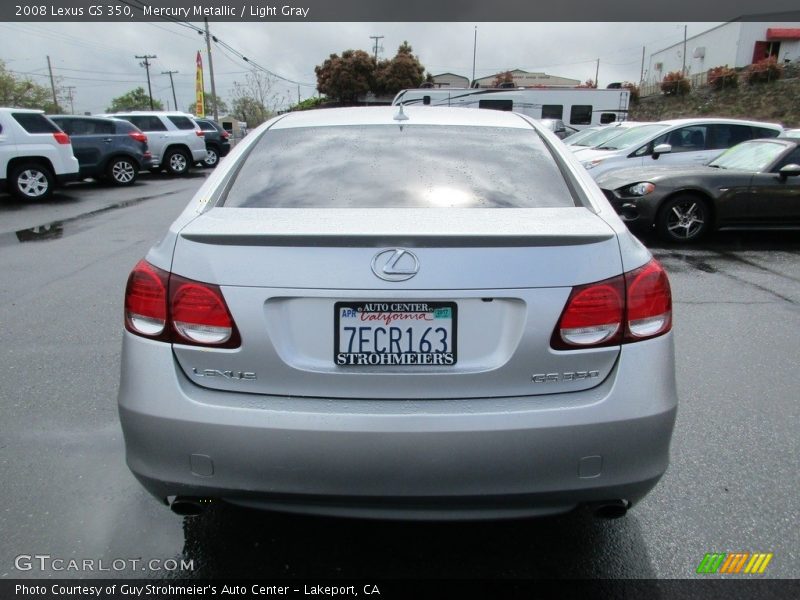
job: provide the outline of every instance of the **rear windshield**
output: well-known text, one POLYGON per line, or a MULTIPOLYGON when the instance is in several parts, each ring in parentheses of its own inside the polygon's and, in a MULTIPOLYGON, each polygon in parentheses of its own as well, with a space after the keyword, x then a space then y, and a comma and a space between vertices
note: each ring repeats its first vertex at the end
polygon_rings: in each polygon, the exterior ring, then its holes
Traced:
POLYGON ((270 130, 264 133, 247 157, 223 201, 224 206, 237 207, 367 208, 446 207, 564 207, 577 205, 551 153, 534 129, 408 125, 372 125, 319 127, 270 130))
POLYGON ((12 113, 13 118, 29 133, 34 134, 53 133, 60 132, 59 128, 43 115, 38 113, 12 113))
POLYGON ((180 116, 168 116, 168 119, 177 127, 182 130, 191 130, 195 129, 195 125, 193 121, 186 117, 180 116))

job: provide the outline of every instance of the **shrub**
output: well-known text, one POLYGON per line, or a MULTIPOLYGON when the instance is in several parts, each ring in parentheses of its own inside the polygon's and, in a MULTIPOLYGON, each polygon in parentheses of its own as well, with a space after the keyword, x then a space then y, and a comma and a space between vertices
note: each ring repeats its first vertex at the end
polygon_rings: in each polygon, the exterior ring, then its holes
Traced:
POLYGON ((673 72, 667 73, 661 83, 661 90, 666 95, 683 95, 689 92, 691 86, 689 80, 684 76, 682 72, 675 71, 673 72))
POLYGON ((640 91, 639 87, 635 83, 629 82, 622 82, 621 88, 629 90, 630 100, 631 103, 638 103, 640 96, 640 91))
POLYGON ((763 60, 750 65, 745 70, 745 78, 748 84, 762 83, 776 80, 781 78, 783 74, 783 66, 778 62, 776 57, 772 56, 763 60))
POLYGON ((708 70, 707 77, 708 85, 717 90, 728 88, 737 87, 738 83, 738 73, 726 65, 724 66, 719 66, 708 70))

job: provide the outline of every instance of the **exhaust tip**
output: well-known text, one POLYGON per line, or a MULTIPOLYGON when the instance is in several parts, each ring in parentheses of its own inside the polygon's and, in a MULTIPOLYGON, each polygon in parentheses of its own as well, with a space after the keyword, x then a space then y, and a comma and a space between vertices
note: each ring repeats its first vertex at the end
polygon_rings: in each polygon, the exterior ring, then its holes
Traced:
POLYGON ((197 516, 203 513, 208 506, 212 503, 212 499, 207 498, 187 497, 176 497, 170 504, 170 509, 176 514, 187 517, 197 516))
POLYGON ((599 503, 595 507, 593 513, 597 518, 611 519, 615 519, 624 517, 631 505, 629 501, 622 499, 612 501, 599 503))

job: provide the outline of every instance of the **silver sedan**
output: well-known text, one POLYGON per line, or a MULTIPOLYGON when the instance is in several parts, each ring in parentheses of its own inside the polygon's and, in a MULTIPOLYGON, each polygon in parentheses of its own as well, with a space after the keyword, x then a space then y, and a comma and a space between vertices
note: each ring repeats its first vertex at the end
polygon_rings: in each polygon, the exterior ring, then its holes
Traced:
POLYGON ((670 285, 664 270, 626 228, 587 173, 550 131, 523 115, 474 109, 381 107, 308 111, 278 116, 250 134, 212 174, 166 234, 132 270, 125 293, 125 326, 119 406, 130 470, 151 493, 179 514, 195 514, 214 501, 268 509, 348 516, 429 519, 497 518, 554 514, 587 505, 607 516, 620 516, 652 488, 666 470, 676 409, 670 285))

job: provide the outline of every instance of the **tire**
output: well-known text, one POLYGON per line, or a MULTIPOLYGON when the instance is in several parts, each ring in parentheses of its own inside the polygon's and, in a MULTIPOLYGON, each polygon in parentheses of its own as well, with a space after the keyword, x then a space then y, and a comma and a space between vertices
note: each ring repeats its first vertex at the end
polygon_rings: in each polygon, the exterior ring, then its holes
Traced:
POLYGON ((180 176, 187 174, 192 163, 191 159, 185 151, 181 149, 172 149, 167 151, 163 161, 163 167, 169 175, 180 176))
POLYGON ((110 161, 106 169, 106 174, 108 181, 117 186, 126 186, 131 185, 135 182, 138 175, 138 165, 131 159, 124 157, 117 157, 110 161))
POLYGON ((38 163, 25 163, 12 170, 11 175, 8 182, 9 190, 14 196, 22 200, 43 200, 48 198, 52 195, 55 184, 55 180, 54 176, 49 169, 38 163))
POLYGON ((219 150, 213 146, 209 146, 206 150, 206 157, 201 164, 206 168, 215 168, 219 162, 220 159, 219 154, 219 150))
POLYGON ((678 195, 667 200, 660 208, 657 219, 656 228, 660 237, 666 241, 680 243, 691 243, 701 238, 709 229, 711 222, 711 211, 707 201, 695 195, 678 195))

